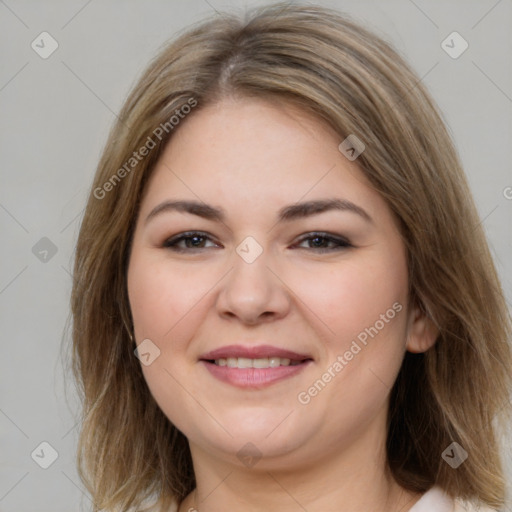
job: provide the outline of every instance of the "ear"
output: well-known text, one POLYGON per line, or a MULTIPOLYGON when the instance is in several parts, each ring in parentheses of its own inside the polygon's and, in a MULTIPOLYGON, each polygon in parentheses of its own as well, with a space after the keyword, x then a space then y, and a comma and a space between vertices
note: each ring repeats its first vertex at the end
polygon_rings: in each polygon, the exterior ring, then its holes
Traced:
POLYGON ((439 334, 439 330, 431 319, 427 315, 422 308, 416 305, 417 306, 412 307, 409 313, 406 349, 410 352, 415 353, 421 353, 425 352, 432 347, 435 343, 439 334))

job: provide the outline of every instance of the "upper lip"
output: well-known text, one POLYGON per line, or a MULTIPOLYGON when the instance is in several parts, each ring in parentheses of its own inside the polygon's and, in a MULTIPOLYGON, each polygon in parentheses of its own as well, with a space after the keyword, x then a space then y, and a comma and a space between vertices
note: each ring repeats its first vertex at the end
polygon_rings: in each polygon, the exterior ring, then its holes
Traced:
POLYGON ((229 345, 211 351, 200 356, 200 360, 215 360, 223 358, 243 358, 256 359, 270 357, 277 357, 300 361, 308 359, 312 359, 311 356, 284 349, 269 345, 248 346, 244 345, 229 345))

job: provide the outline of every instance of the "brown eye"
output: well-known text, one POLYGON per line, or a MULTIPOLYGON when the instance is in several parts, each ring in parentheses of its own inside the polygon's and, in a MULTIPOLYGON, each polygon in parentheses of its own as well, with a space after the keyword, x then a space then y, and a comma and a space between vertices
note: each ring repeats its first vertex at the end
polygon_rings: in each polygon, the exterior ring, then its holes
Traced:
POLYGON ((343 238, 335 237, 326 233, 313 233, 308 236, 301 239, 299 243, 310 242, 310 249, 316 249, 320 252, 328 252, 337 251, 351 247, 354 247, 347 240, 343 238))
POLYGON ((204 245, 206 241, 211 239, 208 235, 202 232, 189 232, 185 233, 182 233, 168 239, 163 243, 162 247, 168 248, 174 251, 181 252, 186 252, 190 249, 208 249, 204 245))

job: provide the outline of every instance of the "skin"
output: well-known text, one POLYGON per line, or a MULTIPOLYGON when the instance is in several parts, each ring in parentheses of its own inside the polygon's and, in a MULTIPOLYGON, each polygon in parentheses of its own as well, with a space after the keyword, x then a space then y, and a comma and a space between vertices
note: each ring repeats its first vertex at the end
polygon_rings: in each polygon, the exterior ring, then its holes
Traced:
MULTIPOLYGON (((436 331, 418 309, 408 305, 406 252, 395 220, 383 198, 373 190, 355 161, 351 162, 337 149, 342 139, 319 120, 285 103, 259 99, 227 98, 202 109, 182 121, 159 160, 145 190, 136 225, 128 271, 128 290, 137 343, 148 337, 160 350, 160 356, 142 370, 152 394, 169 420, 188 437, 198 488, 181 503, 180 512, 195 508, 201 512, 233 510, 262 511, 408 511, 421 496, 400 488, 387 471, 385 450, 388 397, 406 351, 423 352, 435 343, 436 331), (298 374, 262 389, 241 389, 215 379, 199 360, 199 356, 218 347, 238 343, 250 345, 269 344, 311 355, 313 362, 298 374), (395 302, 404 306, 307 405, 298 402, 298 393, 308 390, 366 328, 373 325, 395 302), (337 197, 362 207, 374 221, 368 222, 353 212, 334 210, 287 222, 276 222, 278 209, 302 201, 337 197), (208 220, 189 213, 165 212, 144 223, 152 208, 168 199, 198 200, 225 210, 225 222, 208 220), (317 230, 348 239, 353 246, 321 253, 314 242, 301 239, 317 230), (264 252, 249 265, 235 250, 247 236, 253 236, 264 252), (178 243, 186 252, 175 252, 163 244, 174 235, 193 230, 205 232, 209 238, 186 242, 178 243), (252 467, 245 466, 236 454, 250 441, 262 456, 252 467)), ((337 246, 322 239, 328 248, 337 246)))

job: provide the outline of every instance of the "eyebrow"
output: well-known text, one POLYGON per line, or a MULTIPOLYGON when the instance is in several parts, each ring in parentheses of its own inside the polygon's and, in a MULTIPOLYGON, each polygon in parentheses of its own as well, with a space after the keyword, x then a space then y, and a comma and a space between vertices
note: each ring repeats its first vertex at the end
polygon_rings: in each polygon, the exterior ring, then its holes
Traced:
MULTIPOLYGON (((292 221, 333 210, 355 213, 368 222, 373 224, 373 219, 363 208, 348 200, 336 198, 331 199, 313 200, 294 204, 281 208, 278 213, 278 222, 292 221)), ((169 200, 161 203, 152 209, 145 220, 145 224, 155 217, 165 212, 176 211, 195 215, 211 221, 224 222, 226 216, 224 210, 212 206, 201 202, 188 200, 177 200, 173 201, 169 200)))

